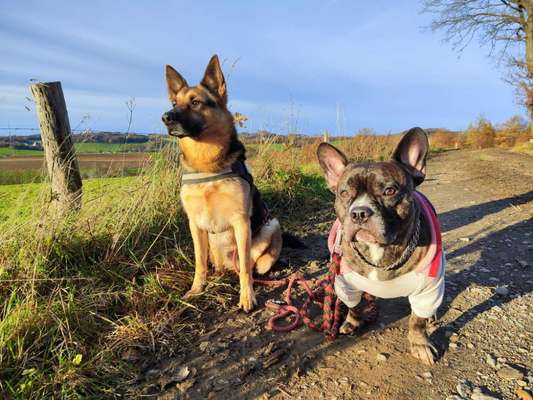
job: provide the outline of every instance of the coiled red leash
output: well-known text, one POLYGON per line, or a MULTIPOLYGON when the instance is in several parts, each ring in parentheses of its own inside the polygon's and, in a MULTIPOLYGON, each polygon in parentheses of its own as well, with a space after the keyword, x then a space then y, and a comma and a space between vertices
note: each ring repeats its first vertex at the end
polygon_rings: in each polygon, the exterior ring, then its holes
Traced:
MULTIPOLYGON (((330 340, 337 338, 343 313, 343 306, 341 301, 336 297, 334 287, 335 276, 339 274, 341 257, 333 252, 327 276, 319 281, 308 280, 298 271, 281 280, 266 280, 254 279, 254 283, 269 286, 287 286, 284 303, 279 303, 273 300, 268 300, 264 306, 277 312, 267 321, 267 329, 276 332, 289 332, 297 328, 303 323, 310 328, 323 333, 330 340), (292 290, 295 285, 299 285, 306 291, 307 297, 300 309, 292 303, 292 290), (312 303, 321 304, 323 314, 321 325, 316 324, 309 315, 309 308, 312 303), (278 323, 292 317, 291 323, 283 324, 278 323)), ((377 310, 374 297, 364 293, 363 297, 367 303, 363 313, 367 322, 374 321, 377 317, 377 310)), ((237 265, 237 250, 233 251, 233 262, 235 273, 239 273, 237 265)))

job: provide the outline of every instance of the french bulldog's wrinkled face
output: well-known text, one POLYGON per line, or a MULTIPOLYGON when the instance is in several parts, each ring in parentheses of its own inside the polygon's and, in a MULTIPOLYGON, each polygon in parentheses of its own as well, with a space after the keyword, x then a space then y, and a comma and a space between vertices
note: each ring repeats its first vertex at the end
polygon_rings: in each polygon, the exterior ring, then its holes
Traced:
POLYGON ((425 176, 425 161, 428 147, 427 136, 421 128, 413 128, 401 140, 391 161, 375 163, 349 163, 343 153, 329 144, 324 143, 319 146, 318 157, 330 189, 336 194, 335 207, 336 213, 342 224, 344 237, 353 242, 374 243, 385 246, 395 243, 405 237, 405 233, 413 220, 415 212, 414 201, 412 194, 416 186, 422 182, 425 176))
POLYGON ((394 243, 399 235, 405 230, 405 226, 413 209, 413 199, 411 195, 414 185, 403 168, 395 162, 388 163, 362 164, 348 164, 337 186, 335 206, 337 215, 342 222, 344 236, 351 241, 369 242, 385 245, 394 243))

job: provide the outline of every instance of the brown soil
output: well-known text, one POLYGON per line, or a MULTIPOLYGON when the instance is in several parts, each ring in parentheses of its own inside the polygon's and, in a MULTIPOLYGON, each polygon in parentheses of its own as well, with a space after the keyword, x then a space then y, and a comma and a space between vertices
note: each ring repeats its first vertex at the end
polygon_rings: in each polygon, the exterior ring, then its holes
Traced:
MULTIPOLYGON (((406 299, 379 301, 379 319, 355 336, 326 341, 321 335, 303 327, 288 334, 277 334, 265 330, 265 323, 271 313, 262 307, 266 299, 280 296, 280 290, 257 289, 259 306, 256 312, 246 315, 236 309, 222 315, 213 314, 197 316, 203 329, 175 358, 150 362, 142 372, 140 382, 145 394, 161 398, 222 399, 407 399, 479 398, 478 391, 498 398, 513 399, 517 388, 524 385, 528 391, 533 385, 533 221, 533 157, 492 149, 481 151, 454 151, 435 156, 428 164, 428 178, 420 189, 430 198, 440 215, 448 261, 446 298, 431 336, 439 351, 439 361, 432 367, 421 364, 410 355, 407 343, 407 317, 410 311, 406 299)), ((328 254, 325 237, 334 218, 331 207, 312 217, 300 233, 308 247, 305 251, 285 249, 282 259, 290 266, 272 275, 284 276, 297 268, 309 275, 325 274, 328 254)))
MULTIPOLYGON (((150 155, 146 153, 125 153, 121 154, 81 154, 77 156, 80 164, 80 168, 103 169, 110 168, 114 169, 121 168, 136 168, 144 166, 150 160, 150 155)), ((40 156, 14 156, 10 157, 0 158, 0 171, 38 170, 44 167, 44 157, 40 156)))

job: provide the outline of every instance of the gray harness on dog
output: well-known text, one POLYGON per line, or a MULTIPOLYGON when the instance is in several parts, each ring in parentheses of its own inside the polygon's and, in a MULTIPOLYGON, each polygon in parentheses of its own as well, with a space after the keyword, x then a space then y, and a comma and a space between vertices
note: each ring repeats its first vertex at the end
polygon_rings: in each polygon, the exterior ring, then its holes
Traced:
POLYGON ((214 173, 209 172, 205 172, 187 171, 183 172, 181 180, 182 185, 191 184, 195 184, 211 182, 226 179, 228 178, 241 177, 240 175, 235 172, 230 168, 227 168, 222 171, 214 173))
POLYGON ((268 208, 262 199, 259 192, 254 184, 252 176, 245 164, 243 160, 238 160, 231 166, 219 172, 214 173, 208 172, 201 172, 185 169, 182 174, 181 183, 183 185, 207 183, 232 178, 240 178, 245 180, 250 186, 252 201, 252 214, 250 219, 252 232, 252 236, 259 232, 264 225, 270 221, 272 217, 268 208))

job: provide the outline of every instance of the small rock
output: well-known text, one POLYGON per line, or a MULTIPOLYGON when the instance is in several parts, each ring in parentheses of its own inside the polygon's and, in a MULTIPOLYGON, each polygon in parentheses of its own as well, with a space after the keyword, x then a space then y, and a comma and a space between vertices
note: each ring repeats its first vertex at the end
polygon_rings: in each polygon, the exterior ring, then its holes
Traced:
POLYGON ((185 394, 190 388, 194 386, 195 382, 195 379, 189 379, 177 384, 176 383, 176 388, 183 394, 185 394))
POLYGON ((460 241, 465 242, 470 242, 471 240, 471 238, 467 237, 463 237, 459 238, 460 241))
POLYGON ((523 387, 527 386, 527 382, 521 379, 520 379, 516 382, 519 386, 523 387))
POLYGON ((498 370, 497 375, 501 378, 511 380, 516 380, 523 379, 524 375, 521 371, 512 367, 508 366, 505 366, 498 370))
POLYGON ((384 353, 378 353, 377 356, 377 360, 381 362, 387 361, 388 357, 388 355, 384 353))
POLYGON ((426 378, 424 379, 429 379, 433 377, 432 373, 429 371, 422 373, 422 377, 426 378))
POLYGON ((497 364, 496 360, 491 354, 487 354, 486 359, 487 364, 493 368, 496 368, 497 364))
POLYGON ((462 397, 466 398, 470 396, 472 392, 472 388, 470 383, 467 381, 462 380, 464 381, 460 381, 456 386, 456 389, 459 395, 462 397))
POLYGON ((148 370, 145 375, 145 379, 148 380, 154 379, 157 376, 161 375, 162 371, 160 369, 156 369, 154 368, 149 370, 148 370))
POLYGON ((454 332, 450 338, 449 337, 450 342, 451 342, 455 343, 458 342, 459 338, 459 336, 455 333, 454 332))
POLYGON ((204 341, 199 344, 199 348, 201 352, 205 352, 207 349, 209 345, 209 342, 208 341, 204 341))
POLYGON ((528 266, 528 262, 524 260, 520 259, 516 259, 516 260, 520 266, 524 268, 528 266))
POLYGON ((453 342, 449 344, 449 348, 452 349, 456 349, 458 348, 458 344, 453 342))
POLYGON ((507 287, 503 286, 497 286, 494 290, 496 294, 500 295, 501 296, 506 296, 509 294, 509 290, 507 287))
POLYGON ((461 396, 455 395, 450 395, 452 396, 448 396, 447 395, 446 400, 464 400, 461 396))
POLYGON ((472 394, 471 399, 474 400, 500 400, 498 399, 500 398, 484 394, 478 389, 472 394))

